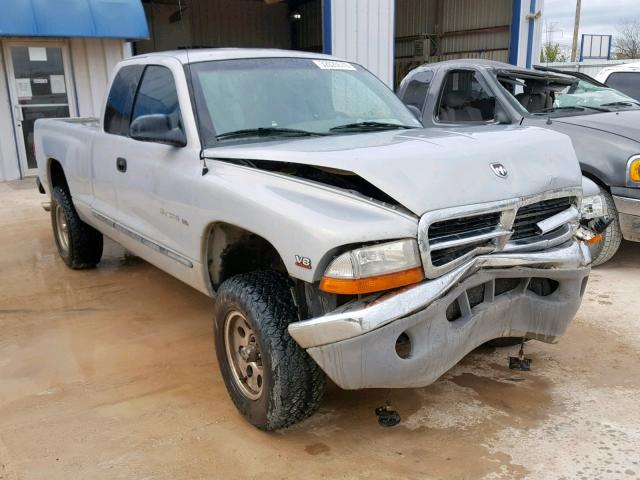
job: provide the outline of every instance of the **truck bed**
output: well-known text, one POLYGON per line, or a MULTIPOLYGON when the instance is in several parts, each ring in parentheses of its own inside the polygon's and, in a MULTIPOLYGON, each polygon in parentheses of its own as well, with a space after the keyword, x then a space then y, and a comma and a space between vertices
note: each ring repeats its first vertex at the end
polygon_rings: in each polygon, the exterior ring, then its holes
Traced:
POLYGON ((99 132, 100 124, 98 118, 66 118, 64 119, 41 119, 36 121, 34 130, 36 157, 38 169, 38 175, 44 188, 49 194, 50 184, 48 170, 48 164, 51 159, 56 159, 62 166, 71 190, 78 199, 87 199, 91 194, 91 158, 94 135, 99 132))

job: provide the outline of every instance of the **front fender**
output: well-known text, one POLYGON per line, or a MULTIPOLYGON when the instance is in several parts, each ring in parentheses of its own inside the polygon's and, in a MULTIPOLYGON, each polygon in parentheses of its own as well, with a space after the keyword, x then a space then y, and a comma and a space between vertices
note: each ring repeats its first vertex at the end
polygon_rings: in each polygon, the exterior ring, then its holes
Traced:
POLYGON ((349 245, 360 245, 364 243, 402 238, 417 238, 418 218, 410 214, 332 187, 305 180, 219 161, 211 161, 209 165, 210 171, 199 183, 194 199, 201 235, 199 246, 193 245, 202 252, 210 223, 224 222, 246 229, 262 237, 273 245, 278 252, 291 276, 307 282, 313 282, 320 279, 328 262, 332 259, 337 249, 349 245), (308 258, 310 263, 307 268, 296 264, 296 256, 308 258))
POLYGON ((613 133, 560 122, 562 121, 554 121, 549 128, 568 135, 571 139, 582 170, 592 178, 596 178, 608 186, 625 186, 627 162, 632 155, 640 153, 640 143, 613 133))

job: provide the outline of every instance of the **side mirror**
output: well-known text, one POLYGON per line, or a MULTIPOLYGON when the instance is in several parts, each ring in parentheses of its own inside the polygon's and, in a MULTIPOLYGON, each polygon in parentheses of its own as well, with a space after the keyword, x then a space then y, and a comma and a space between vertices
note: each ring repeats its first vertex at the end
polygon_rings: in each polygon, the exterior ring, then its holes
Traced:
POLYGON ((414 105, 405 104, 405 105, 414 116, 422 123, 422 112, 414 105))
POLYGON ((153 114, 149 115, 144 115, 137 118, 131 123, 130 130, 130 137, 136 140, 148 142, 152 142, 165 144, 177 147, 183 147, 187 145, 187 140, 185 135, 181 128, 171 126, 171 120, 169 116, 164 114, 153 114))
POLYGON ((501 124, 511 124, 512 120, 508 114, 497 100, 495 100, 495 106, 494 115, 496 123, 501 124))

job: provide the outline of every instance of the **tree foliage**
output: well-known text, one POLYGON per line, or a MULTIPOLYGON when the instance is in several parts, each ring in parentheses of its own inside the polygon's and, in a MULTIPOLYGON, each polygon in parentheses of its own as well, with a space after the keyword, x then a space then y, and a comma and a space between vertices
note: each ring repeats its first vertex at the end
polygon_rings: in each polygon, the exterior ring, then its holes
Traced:
POLYGON ((614 42, 615 55, 617 59, 640 59, 640 18, 625 21, 621 24, 615 37, 614 42))
POLYGON ((543 63, 563 62, 567 62, 567 57, 563 51, 558 43, 546 42, 543 46, 541 53, 540 61, 543 63))

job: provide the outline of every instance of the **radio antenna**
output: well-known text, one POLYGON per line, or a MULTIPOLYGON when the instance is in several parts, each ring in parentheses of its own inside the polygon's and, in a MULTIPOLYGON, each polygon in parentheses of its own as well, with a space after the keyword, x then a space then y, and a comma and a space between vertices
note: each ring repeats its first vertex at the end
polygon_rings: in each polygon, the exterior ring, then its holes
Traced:
MULTIPOLYGON (((194 101, 192 103, 194 106, 194 118, 196 125, 198 136, 198 140, 200 143, 200 148, 199 159, 203 162, 202 171, 202 176, 206 175, 209 171, 204 154, 204 149, 202 145, 202 136, 200 130, 200 123, 197 117, 198 115, 197 106, 195 102, 194 88, 189 51, 188 40, 185 50, 187 61, 187 79, 190 90, 190 95, 193 96, 194 101)), ((182 0, 178 0, 178 5, 181 24, 184 36, 189 39, 191 38, 188 34, 185 26, 183 13, 182 0)))

